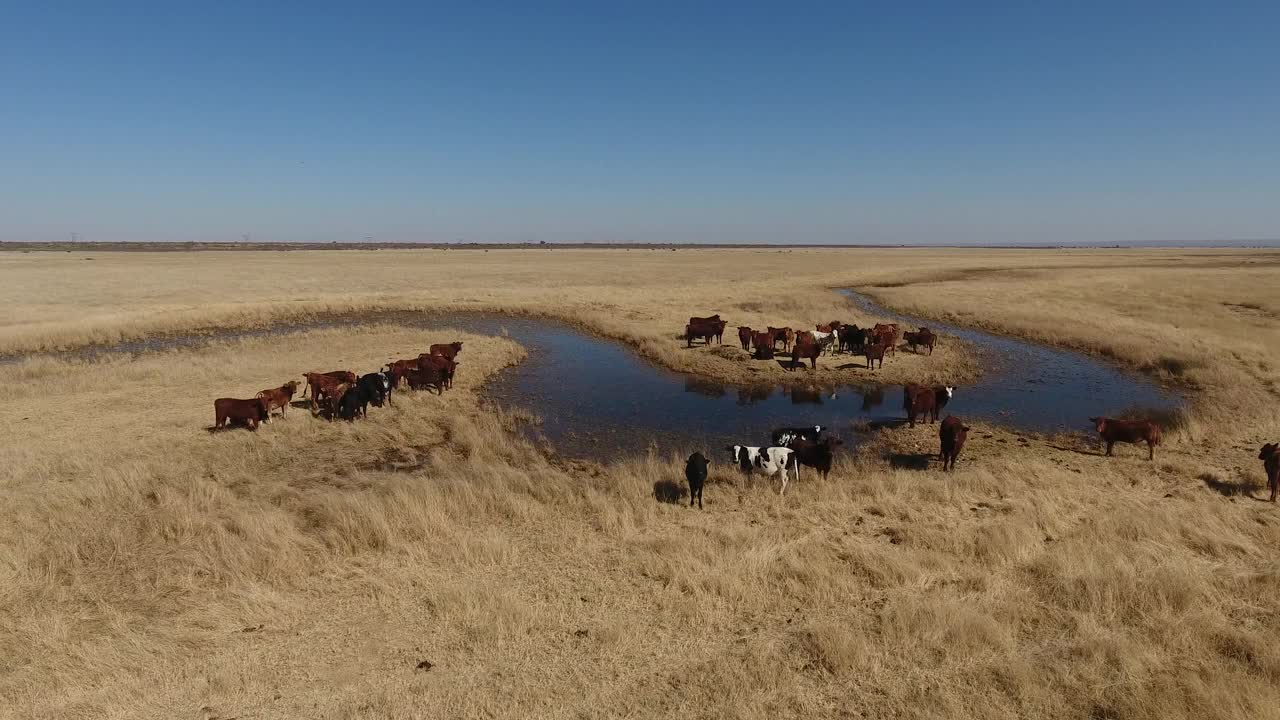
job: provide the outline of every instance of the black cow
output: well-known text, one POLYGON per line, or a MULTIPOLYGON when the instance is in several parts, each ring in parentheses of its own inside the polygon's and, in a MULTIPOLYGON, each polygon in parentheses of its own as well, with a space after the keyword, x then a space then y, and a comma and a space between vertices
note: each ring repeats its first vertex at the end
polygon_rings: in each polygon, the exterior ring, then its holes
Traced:
POLYGON ((696 496, 699 509, 703 509, 703 487, 708 475, 707 467, 711 462, 699 452, 695 452, 686 461, 685 476, 690 488, 690 509, 692 507, 696 496))
POLYGON ((394 386, 392 374, 385 372, 371 373, 361 376, 357 384, 358 387, 363 388, 371 403, 376 407, 381 407, 385 404, 390 405, 391 392, 394 386))
POLYGON ((772 446, 791 447, 793 441, 802 439, 809 442, 816 442, 820 440, 823 427, 819 425, 803 427, 788 427, 775 429, 772 434, 772 446))
POLYGON ((367 408, 373 398, 364 386, 358 384, 350 387, 343 394, 339 402, 338 414, 343 420, 352 421, 358 416, 364 417, 367 413, 367 408))
POLYGON ((791 448, 795 453, 795 458, 798 464, 815 468, 826 479, 832 467, 835 447, 843 444, 839 438, 828 437, 818 441, 811 441, 803 439, 792 440, 791 448))
POLYGON ((852 324, 841 327, 838 332, 839 342, 839 351, 854 354, 860 353, 867 341, 868 330, 858 328, 857 325, 852 324))

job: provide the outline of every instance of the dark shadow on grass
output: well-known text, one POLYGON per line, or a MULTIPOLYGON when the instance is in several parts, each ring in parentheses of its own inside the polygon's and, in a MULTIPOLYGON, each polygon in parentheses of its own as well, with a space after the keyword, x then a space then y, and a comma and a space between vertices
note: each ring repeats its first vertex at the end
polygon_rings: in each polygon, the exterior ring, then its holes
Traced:
POLYGON ((891 453, 887 458, 891 467, 895 469, 902 469, 920 471, 928 470, 931 462, 934 456, 930 453, 891 453))
POLYGON ((668 480, 661 480, 654 483, 653 490, 655 501, 672 504, 681 502, 683 498, 687 496, 688 492, 686 487, 679 483, 668 480))
POLYGON ((1197 477, 1204 482, 1207 487, 1226 497, 1234 497, 1238 496, 1253 497, 1255 492, 1261 490, 1261 486, 1249 479, 1242 479, 1237 481, 1225 480, 1212 473, 1202 473, 1197 477))
POLYGON ((1060 445, 1049 445, 1050 448, 1065 452, 1069 452, 1081 455, 1100 457, 1106 456, 1102 451, 1092 451, 1075 447, 1071 447, 1060 445))

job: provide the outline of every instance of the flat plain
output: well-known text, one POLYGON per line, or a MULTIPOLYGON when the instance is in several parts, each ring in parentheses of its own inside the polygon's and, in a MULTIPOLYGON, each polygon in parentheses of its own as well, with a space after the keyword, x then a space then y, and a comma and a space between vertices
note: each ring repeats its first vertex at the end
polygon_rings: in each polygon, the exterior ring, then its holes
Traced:
MULTIPOLYGON (((1280 511, 1267 500, 1258 447, 1280 439, 1280 252, 1265 250, 756 249, 452 250, 0 253, 0 370, 9 392, 0 410, 0 499, 0 717, 673 717, 1256 718, 1280 716, 1280 511), (225 340, 222 330, 267 328, 374 310, 488 310, 561 319, 675 370, 736 382, 779 381, 783 369, 677 340, 687 316, 720 313, 735 327, 870 321, 832 289, 853 286, 893 308, 1099 355, 1187 392, 1188 409, 1171 418, 1154 462, 1130 445, 1106 459, 1087 435, 1033 436, 978 424, 954 475, 890 462, 937 451, 936 427, 882 429, 842 456, 829 480, 806 477, 786 493, 714 464, 704 512, 654 501, 655 485, 682 481, 682 459, 643 453, 605 465, 562 458, 526 443, 514 429, 527 418, 500 413, 479 401, 484 379, 526 356, 511 339, 379 325, 225 340), (323 422, 298 407, 256 432, 206 432, 213 397, 246 397, 310 370, 342 366, 364 371, 453 338, 466 341, 457 389, 443 395, 405 395, 360 423, 323 422), (190 333, 208 334, 207 345, 159 352, 47 355, 52 351, 190 333)), ((818 380, 965 383, 983 370, 971 350, 946 338, 933 357, 901 353, 878 372, 821 366, 818 380)))

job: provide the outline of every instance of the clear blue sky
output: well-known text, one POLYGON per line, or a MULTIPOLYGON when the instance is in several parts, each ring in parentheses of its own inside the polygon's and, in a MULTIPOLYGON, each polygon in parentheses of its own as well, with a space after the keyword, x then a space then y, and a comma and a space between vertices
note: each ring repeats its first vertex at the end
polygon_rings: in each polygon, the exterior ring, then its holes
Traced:
POLYGON ((867 3, 467 3, 13 2, 0 5, 0 240, 169 240, 342 241, 525 241, 987 243, 1181 242, 1280 237, 1280 3, 967 2, 867 3))

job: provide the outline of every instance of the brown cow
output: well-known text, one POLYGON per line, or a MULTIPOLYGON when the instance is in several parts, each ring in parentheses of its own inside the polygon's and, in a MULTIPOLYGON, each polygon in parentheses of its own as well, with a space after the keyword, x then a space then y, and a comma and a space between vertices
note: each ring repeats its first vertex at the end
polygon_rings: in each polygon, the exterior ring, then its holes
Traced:
POLYGON ((752 341, 755 349, 754 354, 754 358, 765 360, 773 359, 775 350, 772 333, 767 332, 755 332, 752 341))
POLYGON ((303 373, 307 381, 307 387, 302 395, 305 397, 308 389, 311 394, 311 410, 314 414, 318 409, 318 402, 324 398, 319 396, 326 396, 332 393, 336 387, 342 384, 350 385, 355 384, 356 380, 354 373, 347 371, 333 371, 326 373, 303 373))
POLYGON ((924 415, 928 417, 930 423, 936 422, 940 411, 954 395, 954 387, 950 386, 925 387, 912 383, 904 386, 904 408, 908 416, 910 427, 915 427, 917 415, 924 415))
POLYGON ((460 340, 447 344, 432 344, 429 348, 428 355, 436 355, 446 357, 453 361, 456 358, 457 354, 461 352, 463 344, 460 340))
POLYGON ((256 430, 260 421, 266 421, 269 413, 267 400, 263 398, 243 399, 219 398, 214 401, 215 415, 215 429, 234 424, 245 423, 251 430, 256 430))
POLYGON ((878 361, 881 369, 883 366, 883 362, 886 346, 877 341, 874 343, 867 343, 863 349, 863 354, 866 358, 867 368, 871 370, 874 361, 878 361))
POLYGON ((745 326, 740 326, 737 328, 738 332, 738 336, 742 350, 750 352, 754 332, 752 328, 745 326))
POLYGON ((1154 447, 1161 443, 1161 431, 1158 425, 1148 420, 1120 420, 1103 417, 1090 418, 1106 445, 1106 456, 1112 456, 1112 446, 1117 442, 1122 442, 1136 444, 1140 442, 1146 442, 1149 447, 1149 460, 1154 460, 1154 447))
POLYGON ((776 349, 777 343, 781 341, 783 344, 782 352, 789 352, 794 338, 794 332, 788 327, 783 327, 777 328, 770 326, 767 330, 776 349))
POLYGON ((822 352, 824 346, 817 341, 811 333, 805 332, 797 335, 792 350, 792 362, 788 370, 793 369, 798 365, 802 365, 803 359, 808 359, 811 364, 811 369, 816 369, 816 359, 822 352))
POLYGON ((939 432, 940 438, 940 454, 942 458, 944 471, 954 471, 955 464, 967 438, 967 432, 971 429, 964 425, 961 420, 949 414, 941 423, 939 432))
POLYGON ((832 437, 827 437, 817 441, 800 438, 795 439, 785 445, 794 451, 794 457, 798 465, 805 465, 816 469, 825 480, 832 468, 835 448, 843 444, 842 440, 832 437))
POLYGON ((266 399, 268 403, 268 416, 266 421, 270 423, 270 410, 280 408, 282 417, 287 417, 287 409, 299 385, 298 381, 292 380, 277 388, 264 390, 257 393, 256 397, 266 399))
POLYGON ((710 344, 711 340, 715 339, 718 344, 722 343, 722 338, 727 322, 722 320, 701 319, 691 318, 691 320, 698 320, 698 322, 691 322, 686 326, 685 335, 687 342, 687 347, 692 347, 692 343, 695 338, 702 339, 706 344, 710 344))
POLYGON ((417 366, 419 369, 432 368, 440 370, 444 375, 444 384, 441 390, 451 388, 458 363, 452 359, 445 356, 428 354, 419 357, 417 366))
POLYGON ((832 321, 828 323, 814 326, 818 332, 829 333, 838 333, 843 324, 839 321, 832 321))
POLYGON ((903 334, 903 338, 910 347, 912 351, 918 353, 917 346, 922 346, 927 347, 931 356, 936 343, 937 336, 927 328, 920 328, 919 332, 907 332, 903 334))
POLYGON ((1280 444, 1268 443, 1262 447, 1258 457, 1264 462, 1264 469, 1268 479, 1268 484, 1270 491, 1270 502, 1275 503, 1277 499, 1277 493, 1280 488, 1280 444))
POLYGON ((405 377, 411 390, 416 390, 434 387, 438 394, 443 394, 447 380, 446 371, 436 366, 428 366, 416 368, 407 372, 405 377))
POLYGON ((885 345, 890 355, 896 356, 896 347, 899 337, 899 329, 896 323, 881 324, 879 323, 873 327, 873 333, 877 343, 885 345))

